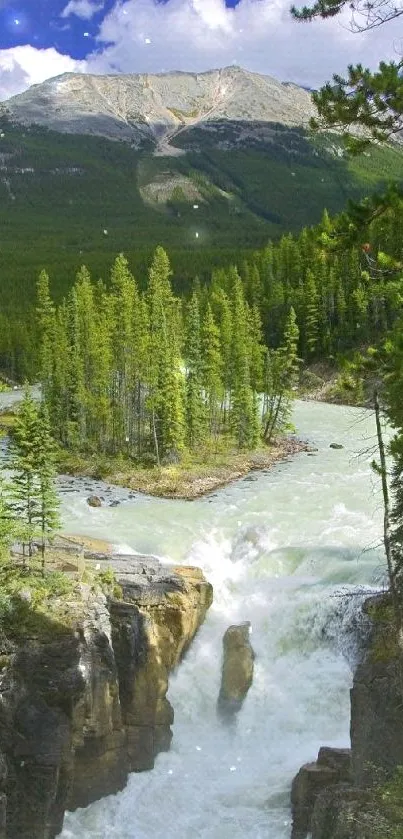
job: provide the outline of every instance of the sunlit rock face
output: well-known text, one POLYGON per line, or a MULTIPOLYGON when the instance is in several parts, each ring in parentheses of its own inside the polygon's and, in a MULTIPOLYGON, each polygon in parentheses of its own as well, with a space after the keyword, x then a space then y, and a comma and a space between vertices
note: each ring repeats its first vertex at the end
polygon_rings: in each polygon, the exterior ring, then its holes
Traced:
POLYGON ((1 673, 0 690, 0 839, 54 839, 62 829, 65 810, 85 807, 93 801, 122 789, 130 772, 152 769, 156 755, 170 746, 173 710, 166 697, 169 675, 176 666, 199 628, 212 601, 212 589, 198 569, 161 566, 156 560, 128 557, 115 559, 97 554, 96 561, 114 569, 118 597, 111 600, 83 585, 80 617, 63 631, 44 619, 42 632, 11 649, 1 673))
POLYGON ((223 659, 221 685, 217 706, 218 715, 225 721, 233 720, 234 716, 242 707, 253 681, 254 661, 255 656, 250 641, 251 624, 247 621, 237 625, 230 626, 225 633, 223 639, 223 659))
POLYGON ((362 609, 370 624, 370 630, 367 635, 365 653, 355 669, 351 698, 351 750, 322 748, 315 763, 305 764, 293 780, 291 795, 293 818, 292 839, 305 839, 309 835, 314 839, 375 839, 400 836, 401 820, 397 806, 387 806, 386 783, 395 777, 403 763, 402 653, 398 645, 393 607, 390 594, 376 594, 365 600, 362 609))
POLYGON ((303 88, 233 66, 197 74, 193 73, 173 72, 164 74, 96 75, 67 73, 32 87, 27 91, 8 100, 3 107, 12 119, 24 124, 38 124, 61 132, 94 134, 132 143, 135 147, 154 146, 157 153, 175 153, 175 136, 194 127, 203 127, 208 131, 216 133, 219 142, 220 124, 237 125, 236 138, 264 131, 264 125, 278 123, 289 126, 304 126, 315 112, 310 94, 303 88))

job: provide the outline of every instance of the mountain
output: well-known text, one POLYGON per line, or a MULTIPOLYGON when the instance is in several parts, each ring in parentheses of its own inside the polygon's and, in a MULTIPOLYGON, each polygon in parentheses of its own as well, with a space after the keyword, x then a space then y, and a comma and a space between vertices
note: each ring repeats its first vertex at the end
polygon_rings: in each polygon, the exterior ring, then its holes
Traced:
POLYGON ((310 97, 307 91, 293 84, 280 82, 271 77, 249 72, 237 66, 197 74, 180 72, 151 75, 88 75, 67 73, 32 87, 27 91, 8 100, 5 107, 10 116, 19 123, 28 124, 34 123, 62 132, 100 135, 110 139, 129 141, 134 148, 154 146, 159 153, 169 153, 170 146, 177 134, 195 126, 203 126, 210 130, 212 123, 230 122, 263 125, 274 123, 290 126, 304 125, 314 112, 310 97))
POLYGON ((86 263, 96 278, 106 276, 115 255, 125 251, 141 283, 153 250, 158 243, 167 248, 173 263, 176 288, 188 288, 196 275, 205 280, 213 267, 232 262, 240 264, 248 252, 285 233, 319 221, 325 207, 332 213, 341 210, 349 197, 355 199, 391 179, 403 180, 403 157, 399 147, 374 147, 358 159, 347 159, 339 135, 310 136, 305 128, 313 109, 309 92, 297 86, 233 67, 197 74, 178 72, 158 75, 100 76, 66 74, 37 85, 0 106, 0 313, 19 312, 33 303, 36 277, 42 266, 49 271, 56 297, 65 293, 79 265, 86 263))

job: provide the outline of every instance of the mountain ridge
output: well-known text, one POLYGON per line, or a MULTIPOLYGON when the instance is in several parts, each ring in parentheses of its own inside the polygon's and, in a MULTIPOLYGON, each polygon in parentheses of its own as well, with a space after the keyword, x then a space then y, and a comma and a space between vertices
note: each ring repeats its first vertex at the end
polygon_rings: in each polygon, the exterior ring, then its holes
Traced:
POLYGON ((281 82, 272 77, 255 73, 236 66, 196 73, 180 71, 152 74, 118 74, 96 75, 77 73, 65 73, 38 84, 2 103, 3 113, 16 123, 26 125, 35 124, 64 133, 91 134, 128 142, 135 148, 154 147, 159 153, 166 152, 177 132, 203 126, 214 121, 248 124, 280 124, 288 126, 305 126, 315 111, 310 95, 307 91, 291 82, 281 82))
POLYGON ((7 312, 17 319, 34 304, 36 278, 43 267, 49 272, 57 300, 64 297, 78 268, 85 263, 94 277, 106 279, 116 254, 124 251, 137 277, 145 279, 154 247, 161 245, 169 252, 177 290, 190 289, 195 277, 208 282, 212 269, 232 263, 241 266, 250 252, 285 234, 319 222, 325 206, 331 214, 339 212, 349 199, 356 200, 393 179, 403 183, 403 158, 400 146, 374 146, 358 159, 346 156, 340 134, 309 134, 305 127, 313 107, 310 94, 295 85, 232 67, 198 74, 179 73, 104 77, 65 73, 14 97, 0 108, 0 185, 0 334, 0 355, 15 345, 12 330, 3 322, 7 312))

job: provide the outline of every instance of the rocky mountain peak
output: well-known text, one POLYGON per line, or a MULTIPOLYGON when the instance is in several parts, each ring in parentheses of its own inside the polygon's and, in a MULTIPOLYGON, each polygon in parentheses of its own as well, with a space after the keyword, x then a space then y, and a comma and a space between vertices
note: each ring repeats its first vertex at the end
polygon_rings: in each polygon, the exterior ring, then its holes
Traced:
POLYGON ((309 93, 296 85, 281 82, 269 76, 259 75, 235 65, 200 73, 176 71, 156 74, 98 75, 66 73, 34 86, 25 92, 9 99, 3 106, 11 119, 24 125, 37 124, 62 132, 96 134, 116 140, 125 140, 138 147, 145 141, 166 149, 178 132, 197 126, 220 122, 243 123, 279 123, 289 126, 303 126, 315 111, 309 93))

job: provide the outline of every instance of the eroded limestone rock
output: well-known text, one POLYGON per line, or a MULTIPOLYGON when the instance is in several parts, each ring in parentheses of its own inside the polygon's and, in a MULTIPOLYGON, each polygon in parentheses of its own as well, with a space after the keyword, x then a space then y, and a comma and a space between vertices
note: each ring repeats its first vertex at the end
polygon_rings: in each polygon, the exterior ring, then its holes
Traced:
POLYGON ((231 719, 240 710, 253 681, 254 661, 254 652, 250 642, 250 622, 244 622, 238 625, 229 626, 223 637, 223 659, 221 685, 217 705, 217 711, 222 719, 231 719))
POLYGON ((392 604, 389 594, 380 594, 366 599, 362 609, 370 620, 371 629, 367 638, 365 654, 356 668, 351 693, 351 770, 348 750, 321 749, 316 763, 304 766, 294 780, 292 790, 293 818, 293 839, 303 839, 310 831, 313 839, 375 839, 400 836, 402 822, 399 795, 392 807, 384 794, 385 784, 395 777, 396 772, 403 763, 403 712, 401 675, 403 665, 401 653, 397 643, 392 604))
POLYGON ((403 717, 402 684, 403 660, 397 648, 392 605, 388 595, 380 595, 368 599, 364 605, 364 610, 372 621, 372 630, 366 656, 356 669, 351 694, 351 735, 354 781, 359 787, 379 781, 380 770, 387 777, 393 774, 396 768, 403 765, 403 717))
POLYGON ((311 830, 312 820, 316 799, 320 793, 336 784, 351 782, 351 753, 349 749, 334 749, 327 747, 322 747, 319 752, 316 762, 305 764, 299 771, 292 782, 291 799, 293 821, 292 830, 292 839, 304 839, 311 830))
POLYGON ((316 800, 312 817, 311 830, 312 839, 381 839, 387 839, 398 834, 391 832, 391 825, 379 812, 373 800, 371 790, 361 790, 347 785, 339 785, 330 788, 319 794, 316 800))
POLYGON ((15 648, 0 677, 0 839, 54 839, 62 829, 65 809, 85 806, 105 795, 115 793, 124 787, 129 772, 150 769, 158 752, 169 747, 173 711, 166 697, 169 674, 179 662, 201 624, 212 601, 212 589, 197 569, 163 567, 155 560, 114 557, 97 555, 96 564, 114 568, 122 599, 111 600, 83 585, 80 615, 65 627, 44 621, 43 633, 15 648))

